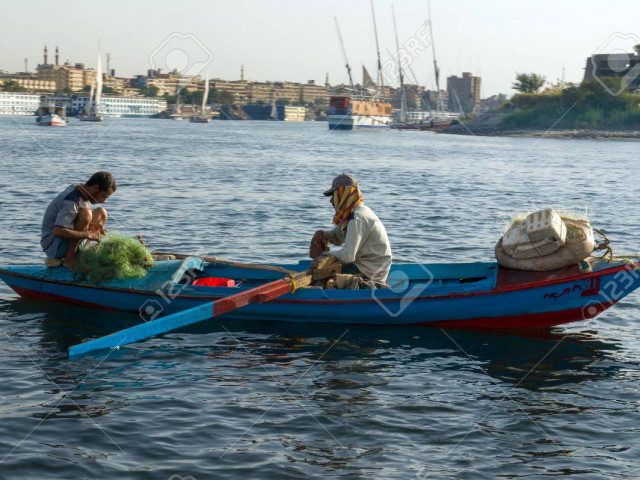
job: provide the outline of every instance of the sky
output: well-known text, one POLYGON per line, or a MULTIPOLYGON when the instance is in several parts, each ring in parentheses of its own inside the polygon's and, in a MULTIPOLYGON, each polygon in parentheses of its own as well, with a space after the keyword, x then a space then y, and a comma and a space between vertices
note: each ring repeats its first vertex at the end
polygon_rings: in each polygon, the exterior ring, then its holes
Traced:
MULTIPOLYGON (((348 79, 334 21, 337 16, 355 83, 361 81, 362 64, 374 75, 377 61, 370 0, 183 0, 179 1, 93 0, 22 1, 5 2, 2 9, 3 27, 0 31, 0 71, 24 71, 24 58, 28 58, 30 71, 42 62, 43 45, 49 46, 49 61, 53 62, 53 50, 59 45, 61 61, 81 62, 95 68, 99 42, 103 53, 111 54, 111 66, 119 77, 143 74, 153 66, 183 66, 197 73, 209 68, 212 78, 240 79, 240 66, 245 65, 245 79, 323 83, 328 72, 330 84, 347 83, 348 79)), ((446 85, 446 77, 468 71, 482 78, 482 98, 501 93, 513 94, 512 85, 516 72, 539 73, 554 82, 564 77, 567 82, 580 82, 587 57, 596 52, 623 49, 632 52, 632 46, 640 42, 639 5, 637 0, 612 2, 561 0, 518 1, 496 0, 431 0, 431 16, 436 54, 441 72, 441 85, 446 85)), ((396 51, 391 7, 394 6, 400 46, 418 81, 429 89, 435 86, 430 36, 424 26, 428 19, 427 0, 374 0, 382 60, 388 73, 386 83, 399 84, 390 54, 396 51)))

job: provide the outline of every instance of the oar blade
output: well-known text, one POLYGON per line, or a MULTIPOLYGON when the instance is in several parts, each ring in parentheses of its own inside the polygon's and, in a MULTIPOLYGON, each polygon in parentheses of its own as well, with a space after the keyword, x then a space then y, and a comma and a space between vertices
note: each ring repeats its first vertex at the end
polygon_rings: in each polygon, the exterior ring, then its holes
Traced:
POLYGON ((70 347, 68 351, 69 358, 76 357, 94 351, 113 348, 132 343, 175 330, 210 318, 214 315, 213 310, 215 302, 209 302, 168 316, 158 318, 152 321, 133 326, 115 333, 70 347))

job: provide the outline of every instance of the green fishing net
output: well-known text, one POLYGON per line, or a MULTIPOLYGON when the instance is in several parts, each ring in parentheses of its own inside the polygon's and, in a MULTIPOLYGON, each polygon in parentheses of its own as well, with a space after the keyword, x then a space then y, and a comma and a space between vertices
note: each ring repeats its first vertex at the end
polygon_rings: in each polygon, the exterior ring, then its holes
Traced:
POLYGON ((151 252, 135 238, 131 238, 117 233, 108 233, 99 244, 92 243, 79 252, 76 263, 76 271, 88 280, 94 283, 106 282, 115 279, 119 280, 137 278, 145 276, 148 270, 153 264, 153 258, 151 252))

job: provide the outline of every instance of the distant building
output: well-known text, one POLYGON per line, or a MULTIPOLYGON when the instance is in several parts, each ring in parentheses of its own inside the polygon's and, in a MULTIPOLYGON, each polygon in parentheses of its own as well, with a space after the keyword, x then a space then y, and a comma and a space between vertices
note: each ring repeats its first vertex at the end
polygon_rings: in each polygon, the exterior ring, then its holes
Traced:
MULTIPOLYGON (((449 104, 449 93, 441 89, 438 96, 438 91, 434 90, 428 90, 424 92, 424 98, 428 103, 428 107, 432 110, 437 110, 438 101, 440 101, 441 107, 443 109, 447 109, 449 104)), ((457 109, 452 111, 457 112, 457 109)))
POLYGON ((67 61, 61 66, 59 62, 59 51, 57 46, 55 52, 55 63, 52 64, 48 63, 48 53, 46 45, 44 48, 43 63, 37 66, 37 79, 44 82, 55 82, 55 91, 64 91, 75 92, 82 91, 85 84, 85 65, 81 63, 72 64, 67 61))
POLYGON ((194 91, 198 89, 198 85, 199 77, 189 75, 189 76, 181 74, 177 69, 165 74, 161 68, 156 70, 149 70, 145 81, 146 86, 155 85, 159 90, 158 95, 163 95, 166 93, 173 95, 179 90, 194 91))
POLYGON ((227 81, 216 78, 213 82, 213 88, 220 92, 225 92, 232 96, 234 104, 240 105, 262 103, 269 104, 275 101, 282 100, 291 103, 314 103, 319 99, 327 102, 331 94, 331 87, 316 85, 312 79, 305 84, 290 82, 254 82, 245 80, 235 81, 227 81))
POLYGON ((294 122, 300 122, 305 120, 306 112, 306 108, 302 106, 294 106, 276 105, 275 110, 275 119, 272 105, 258 104, 249 104, 244 106, 243 105, 243 110, 252 120, 276 120, 294 122))
POLYGON ((619 78, 623 82, 628 83, 627 90, 633 91, 640 88, 640 45, 635 47, 636 49, 635 53, 624 53, 596 54, 587 58, 583 81, 590 81, 598 78, 602 79, 608 77, 619 78))
POLYGON ((36 74, 22 72, 13 74, 9 74, 2 72, 4 73, 0 73, 0 84, 9 81, 15 82, 26 91, 31 92, 56 92, 56 83, 52 81, 41 80, 36 74))
POLYGON ((447 90, 449 94, 449 100, 448 104, 450 112, 458 112, 461 107, 465 114, 476 113, 480 110, 481 81, 481 77, 474 76, 469 72, 463 72, 462 77, 453 76, 447 77, 447 90))

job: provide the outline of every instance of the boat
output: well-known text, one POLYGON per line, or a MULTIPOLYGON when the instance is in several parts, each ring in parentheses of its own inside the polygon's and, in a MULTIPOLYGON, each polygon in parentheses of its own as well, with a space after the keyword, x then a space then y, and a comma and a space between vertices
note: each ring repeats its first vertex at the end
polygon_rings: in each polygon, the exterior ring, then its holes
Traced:
POLYGON ((373 0, 371 0, 377 55, 377 79, 375 84, 363 65, 363 83, 361 92, 357 92, 352 79, 351 71, 338 22, 335 18, 336 27, 350 83, 352 95, 334 96, 330 97, 328 117, 328 126, 330 130, 386 129, 392 124, 392 106, 389 101, 381 97, 381 93, 384 89, 382 67, 380 56, 373 0))
MULTIPOLYGON (((390 126, 392 129, 403 130, 416 130, 423 131, 444 129, 444 128, 460 123, 461 114, 448 111, 444 106, 442 101, 439 76, 440 70, 436 59, 436 55, 431 18, 430 3, 428 3, 429 21, 429 31, 430 31, 436 88, 436 106, 435 111, 431 111, 429 103, 423 94, 419 96, 423 110, 408 111, 407 107, 405 87, 403 81, 403 72, 401 59, 399 53, 397 53, 398 68, 400 81, 401 93, 401 107, 390 126)), ((395 14, 392 6, 393 20, 397 51, 400 52, 395 18, 395 14)), ((409 64, 408 67, 417 85, 418 81, 409 64)), ((454 95, 456 91, 451 91, 454 95)))
MULTIPOLYGON (((220 318, 254 321, 281 321, 311 323, 398 325, 414 324, 438 327, 463 327, 497 329, 545 327, 594 318, 640 286, 640 262, 606 260, 598 257, 589 257, 587 269, 576 265, 549 272, 508 270, 494 262, 447 264, 393 264, 389 277, 391 288, 368 290, 343 290, 314 287, 299 288, 264 303, 253 303, 224 314, 220 318)), ((42 265, 17 265, 0 267, 0 278, 23 298, 72 303, 85 306, 138 313, 146 321, 180 312, 228 297, 309 269, 309 260, 287 265, 247 265, 185 255, 183 259, 158 260, 145 277, 131 280, 114 280, 99 284, 90 283, 63 267, 47 268, 42 265), (193 278, 214 278, 219 286, 194 285, 193 278)))
POLYGON ((101 53, 99 49, 97 60, 96 69, 96 74, 94 80, 91 85, 90 96, 85 108, 85 114, 78 117, 80 121, 91 122, 101 122, 105 119, 100 113, 101 100, 102 96, 103 84, 101 60, 101 53))
POLYGON ((204 93, 201 108, 201 116, 194 116, 190 117, 190 123, 211 123, 211 118, 205 114, 206 104, 208 99, 209 89, 209 74, 207 71, 204 88, 204 93))
POLYGON ((40 105, 37 112, 36 123, 39 126, 67 126, 66 107, 57 105, 56 105, 45 97, 41 97, 40 105))
POLYGON ((391 103, 383 100, 367 98, 363 96, 332 96, 330 99, 328 119, 329 129, 334 130, 380 129, 388 129, 392 120, 392 108, 391 103))

